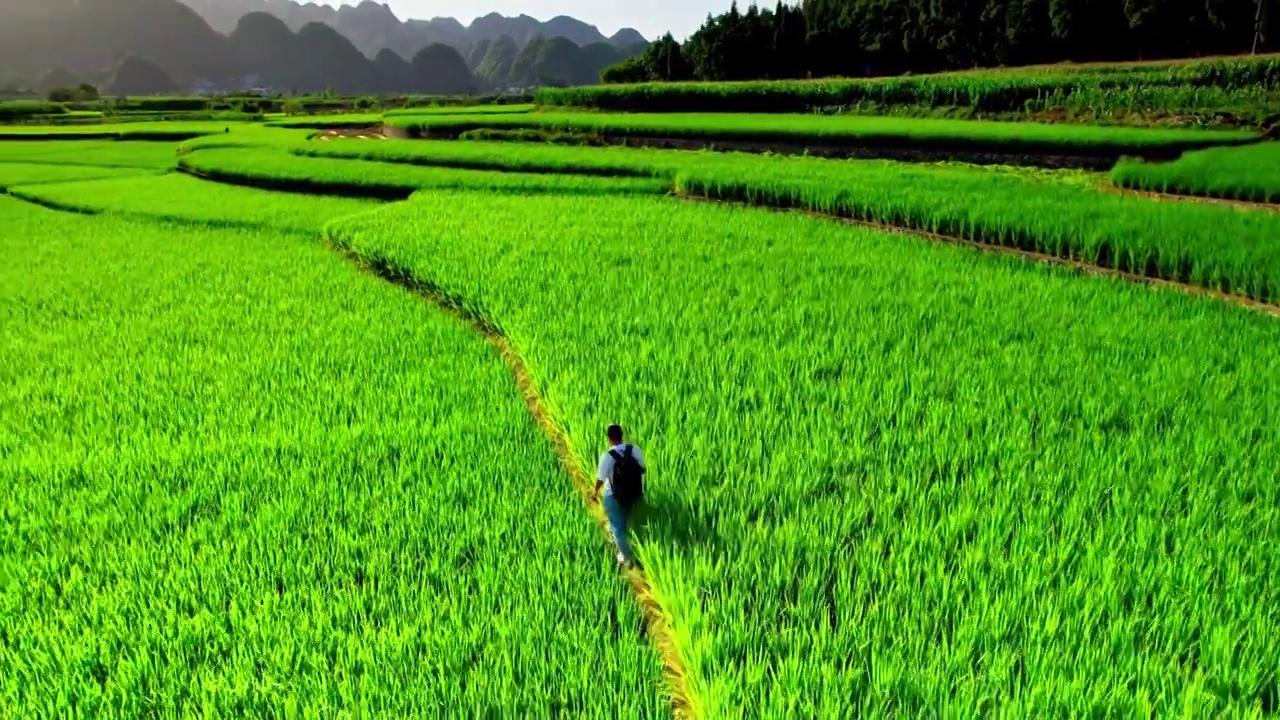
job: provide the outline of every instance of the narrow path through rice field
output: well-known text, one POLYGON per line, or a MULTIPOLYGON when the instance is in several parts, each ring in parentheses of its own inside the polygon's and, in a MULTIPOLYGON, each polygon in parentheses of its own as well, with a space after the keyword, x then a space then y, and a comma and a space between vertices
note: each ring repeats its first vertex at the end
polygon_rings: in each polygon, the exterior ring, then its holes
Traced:
MULTIPOLYGON (((593 484, 592 476, 579 463, 566 433, 548 411, 527 367, 506 338, 494 327, 483 319, 469 312, 438 289, 384 264, 369 263, 346 247, 330 242, 330 246, 340 255, 360 268, 412 293, 465 323, 487 340, 508 366, 525 399, 529 411, 549 441, 591 515, 604 535, 609 538, 607 520, 599 505, 589 500, 593 484)), ((645 618, 648 634, 658 653, 663 665, 674 716, 679 719, 700 717, 686 683, 686 673, 668 616, 655 597, 642 569, 632 567, 622 571, 623 577, 630 585, 645 618)))
MULTIPOLYGON (((1113 277, 1155 287, 1169 288, 1192 295, 1212 298, 1244 307, 1280 318, 1280 304, 1265 303, 1245 296, 1228 293, 1207 287, 1134 273, 1054 255, 1007 246, 983 242, 901 226, 856 219, 814 211, 784 208, 746 203, 730 203, 750 207, 764 208, 777 212, 795 212, 823 219, 895 234, 911 236, 935 242, 967 246, 982 251, 1015 256, 1031 261, 1067 267, 1086 273, 1113 277)), ((728 203, 728 201, 700 196, 680 194, 686 200, 697 202, 728 203)))
MULTIPOLYGON (((504 336, 494 327, 467 311, 439 291, 387 266, 369 263, 346 248, 330 243, 330 247, 344 259, 413 294, 466 324, 488 341, 511 371, 514 381, 524 397, 529 411, 546 437, 581 497, 584 505, 605 537, 611 542, 606 518, 599 505, 588 501, 594 481, 576 458, 567 435, 547 409, 527 367, 504 336)), ((622 576, 630 586, 645 619, 646 632, 662 663, 673 714, 677 720, 689 720, 702 717, 687 685, 684 663, 681 658, 669 617, 656 598, 642 569, 629 568, 621 570, 622 576)), ((23 195, 13 195, 17 199, 39 206, 63 212, 94 215, 100 213, 40 201, 23 195)))

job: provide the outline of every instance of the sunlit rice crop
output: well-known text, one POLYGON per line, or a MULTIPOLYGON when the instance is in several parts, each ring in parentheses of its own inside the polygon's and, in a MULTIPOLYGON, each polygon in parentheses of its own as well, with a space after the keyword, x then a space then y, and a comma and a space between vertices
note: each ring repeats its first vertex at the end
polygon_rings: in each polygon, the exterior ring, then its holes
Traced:
POLYGON ((1252 131, 1210 131, 1090 126, 881 117, 709 113, 625 114, 548 112, 523 115, 455 115, 388 117, 386 125, 412 134, 455 136, 467 130, 528 128, 563 132, 574 131, 629 138, 661 138, 702 141, 713 145, 717 140, 768 143, 772 142, 838 146, 872 146, 877 148, 928 149, 1033 153, 1173 156, 1186 149, 1254 142, 1258 136, 1252 131))
POLYGON ((191 152, 180 159, 180 167, 219 180, 254 183, 282 189, 343 194, 362 194, 387 198, 404 198, 416 190, 427 188, 472 188, 514 193, 565 192, 584 194, 653 194, 667 192, 671 183, 649 178, 610 178, 564 175, 511 173, 416 166, 401 164, 300 156, 269 148, 227 148, 191 152))
POLYGON ((415 200, 331 225, 330 237, 361 255, 384 258, 459 300, 507 332, 587 463, 603 423, 622 418, 651 459, 650 510, 637 538, 650 580, 674 621, 692 677, 711 716, 778 717, 1011 714, 1026 717, 1191 715, 1228 716, 1265 712, 1280 694, 1280 559, 1270 545, 1280 531, 1280 501, 1274 480, 1280 445, 1271 429, 1280 398, 1280 346, 1273 319, 1207 300, 791 215, 663 199, 495 196, 477 192, 423 192, 415 200))
POLYGON ((0 717, 54 717, 73 711, 88 717, 434 717, 475 710, 505 717, 665 718, 658 662, 639 632, 642 621, 595 528, 495 352, 466 326, 349 264, 313 240, 255 230, 218 230, 59 214, 0 197, 0 337, 4 337, 0 410, 0 717))
POLYGON ((283 193, 219 184, 180 174, 48 184, 10 188, 11 195, 47 205, 82 212, 119 214, 227 227, 267 227, 283 231, 317 233, 328 220, 357 214, 379 206, 377 200, 325 197, 283 193))
POLYGON ((1124 160, 1113 169, 1111 179, 1119 186, 1140 190, 1269 203, 1280 203, 1280 142, 1272 141, 1239 148, 1219 148, 1187 153, 1172 163, 1146 163, 1136 160, 1124 160))

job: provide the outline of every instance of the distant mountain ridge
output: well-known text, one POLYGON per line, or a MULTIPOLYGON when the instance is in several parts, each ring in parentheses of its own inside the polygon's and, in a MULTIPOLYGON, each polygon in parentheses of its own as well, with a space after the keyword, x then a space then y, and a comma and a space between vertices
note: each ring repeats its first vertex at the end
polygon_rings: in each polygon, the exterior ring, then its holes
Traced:
POLYGON ((536 36, 547 38, 563 37, 582 47, 598 43, 608 43, 618 47, 631 47, 648 41, 634 28, 623 28, 612 36, 605 36, 597 27, 568 16, 556 16, 544 22, 527 15, 508 17, 494 12, 474 19, 468 26, 454 18, 412 19, 401 21, 387 4, 366 0, 356 5, 331 6, 314 3, 300 3, 293 0, 180 0, 207 20, 212 28, 225 34, 232 32, 242 17, 250 13, 266 12, 280 19, 295 33, 307 24, 317 22, 328 25, 346 37, 366 56, 373 58, 383 49, 389 49, 404 57, 410 57, 427 45, 438 44, 450 45, 465 54, 482 41, 493 41, 504 35, 511 37, 522 47, 536 36))
POLYGON ((589 39, 602 36, 597 29, 568 17, 545 22, 525 17, 510 19, 492 13, 465 27, 455 20, 400 22, 385 5, 368 2, 341 10, 280 0, 231 0, 238 7, 247 3, 268 4, 283 13, 316 13, 333 21, 309 20, 295 27, 274 12, 258 11, 239 16, 228 33, 217 32, 195 9, 177 0, 8 0, 0 5, 0 70, 17 78, 76 78, 133 94, 224 91, 256 88, 285 93, 312 93, 330 90, 344 94, 456 94, 507 90, 547 85, 577 85, 597 82, 604 67, 643 53, 648 43, 619 47, 604 38, 581 46, 570 35, 589 39))

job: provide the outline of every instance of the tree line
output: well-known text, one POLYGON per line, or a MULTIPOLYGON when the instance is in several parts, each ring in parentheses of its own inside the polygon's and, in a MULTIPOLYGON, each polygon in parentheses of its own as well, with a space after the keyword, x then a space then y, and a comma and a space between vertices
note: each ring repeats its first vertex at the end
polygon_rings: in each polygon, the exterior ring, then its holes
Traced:
POLYGON ((751 5, 743 12, 735 1, 726 13, 710 16, 683 45, 668 34, 650 46, 645 54, 605 69, 604 82, 705 80, 716 81, 842 76, 854 77, 932 72, 955 69, 1049 63, 1162 59, 1263 51, 1280 44, 1280 8, 1275 0, 804 0, 799 5, 779 2, 772 10, 751 5))

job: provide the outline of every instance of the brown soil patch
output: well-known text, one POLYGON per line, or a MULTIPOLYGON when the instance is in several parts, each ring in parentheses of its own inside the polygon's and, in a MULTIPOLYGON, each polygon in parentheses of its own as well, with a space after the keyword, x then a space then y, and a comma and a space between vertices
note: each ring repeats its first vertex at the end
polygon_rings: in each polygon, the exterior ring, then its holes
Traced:
POLYGON ((1026 260, 1070 268, 1086 274, 1114 277, 1136 283, 1176 290, 1187 294, 1213 298, 1280 318, 1280 305, 1272 304, 1202 286, 1153 277, 1038 252, 966 239, 960 237, 844 217, 813 211, 786 209, 740 202, 725 201, 701 196, 679 195, 685 199, 693 201, 729 204, 766 209, 778 212, 792 212, 889 233, 911 236, 934 242, 965 246, 981 251, 1016 256, 1026 260))
MULTIPOLYGON (((330 247, 355 265, 409 291, 468 325, 492 346, 508 367, 526 402, 529 411, 548 440, 569 477, 586 509, 612 547, 607 521, 599 504, 590 501, 593 484, 591 476, 580 464, 565 431, 549 412, 527 367, 506 338, 487 321, 471 312, 439 289, 384 264, 370 264, 349 248, 329 240, 330 247)), ((682 720, 701 716, 690 693, 685 669, 668 615, 658 602, 642 568, 621 569, 622 577, 630 586, 645 619, 648 636, 653 642, 664 667, 664 677, 674 716, 682 720)))
POLYGON ((358 139, 367 140, 372 139, 383 140, 387 139, 382 127, 372 127, 368 128, 338 128, 321 131, 314 136, 315 141, 328 141, 338 139, 358 139))
POLYGON ((381 130, 385 137, 397 139, 410 139, 414 136, 403 128, 388 126, 383 126, 381 130))

